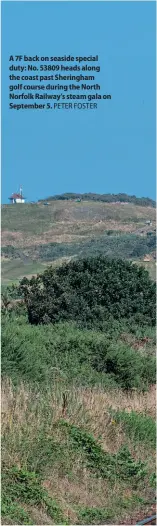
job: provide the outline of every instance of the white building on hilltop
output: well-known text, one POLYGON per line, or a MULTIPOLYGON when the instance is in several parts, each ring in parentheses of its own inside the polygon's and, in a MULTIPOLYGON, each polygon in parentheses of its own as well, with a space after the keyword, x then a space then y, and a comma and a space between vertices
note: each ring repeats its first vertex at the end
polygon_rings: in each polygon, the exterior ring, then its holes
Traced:
POLYGON ((23 195, 22 192, 22 187, 20 187, 20 192, 18 193, 14 193, 10 196, 12 197, 9 197, 10 203, 13 204, 25 203, 26 199, 23 195))

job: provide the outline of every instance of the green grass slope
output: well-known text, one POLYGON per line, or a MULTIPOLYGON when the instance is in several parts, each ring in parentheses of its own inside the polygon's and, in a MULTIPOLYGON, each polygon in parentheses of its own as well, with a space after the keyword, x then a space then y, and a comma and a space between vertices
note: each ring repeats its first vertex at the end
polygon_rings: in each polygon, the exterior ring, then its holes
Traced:
POLYGON ((154 279, 155 208, 153 203, 132 201, 128 204, 115 204, 96 200, 90 199, 77 202, 73 199, 55 199, 46 207, 43 203, 2 207, 2 304, 2 342, 1 358, 2 380, 2 407, 1 428, 2 462, 1 487, 2 491, 1 524, 73 525, 106 524, 133 524, 154 512, 156 447, 155 440, 156 400, 155 391, 155 346, 156 340, 154 320, 155 296, 155 284, 142 267, 146 266, 150 274, 154 279), (7 288, 12 282, 17 284, 13 287, 7 288), (151 220, 152 224, 147 226, 146 220, 151 220), (28 277, 21 282, 23 275, 28 277))
MULTIPOLYGON (((73 200, 52 200, 48 207, 41 203, 35 204, 13 205, 2 205, 2 285, 15 281, 25 275, 38 274, 45 263, 57 261, 61 263, 62 258, 85 257, 98 253, 115 257, 121 257, 134 260, 135 259, 143 260, 145 255, 154 253, 155 241, 155 209, 150 206, 140 206, 131 202, 127 204, 119 204, 86 200, 78 203, 73 200), (146 224, 147 220, 151 220, 151 225, 146 224)), ((153 274, 154 276, 155 261, 153 255, 150 266, 153 266, 153 274)))

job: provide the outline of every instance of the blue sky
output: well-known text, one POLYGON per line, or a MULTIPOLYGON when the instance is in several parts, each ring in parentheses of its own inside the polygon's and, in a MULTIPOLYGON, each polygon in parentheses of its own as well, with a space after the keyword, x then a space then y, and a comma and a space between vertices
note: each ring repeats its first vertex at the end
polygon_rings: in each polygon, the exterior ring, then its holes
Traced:
POLYGON ((155 2, 45 2, 26 2, 2 1, 2 203, 8 202, 8 198, 22 183, 24 192, 28 200, 35 200, 51 195, 67 192, 125 193, 155 198, 155 2), (98 77, 102 93, 111 93, 113 100, 100 102, 96 111, 70 111, 66 110, 56 111, 24 110, 19 111, 9 110, 8 88, 9 82, 8 74, 9 56, 17 54, 55 56, 67 54, 85 56, 98 54, 101 71, 98 77))

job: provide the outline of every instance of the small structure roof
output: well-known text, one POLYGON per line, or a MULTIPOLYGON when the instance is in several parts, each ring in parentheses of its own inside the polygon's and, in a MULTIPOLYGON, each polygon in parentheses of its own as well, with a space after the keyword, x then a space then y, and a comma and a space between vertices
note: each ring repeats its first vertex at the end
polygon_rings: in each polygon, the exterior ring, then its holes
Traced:
POLYGON ((24 199, 26 198, 22 195, 18 193, 14 193, 11 195, 12 196, 8 198, 11 199, 22 199, 20 198, 24 199))

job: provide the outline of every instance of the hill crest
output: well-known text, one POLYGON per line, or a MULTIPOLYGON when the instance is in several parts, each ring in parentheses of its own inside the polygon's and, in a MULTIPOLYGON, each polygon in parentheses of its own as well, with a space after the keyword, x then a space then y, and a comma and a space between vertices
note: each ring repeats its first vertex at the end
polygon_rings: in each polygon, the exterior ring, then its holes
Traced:
POLYGON ((149 206, 154 208, 156 206, 156 202, 152 199, 148 197, 137 197, 134 195, 130 196, 130 195, 124 193, 114 194, 104 194, 90 193, 92 192, 80 194, 82 193, 76 193, 68 192, 70 193, 65 193, 47 197, 48 198, 38 200, 39 203, 44 201, 61 200, 70 200, 93 201, 97 201, 109 203, 130 203, 141 206, 149 206))

